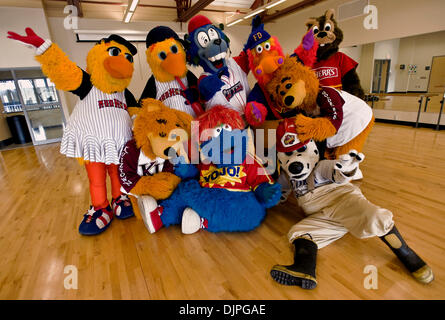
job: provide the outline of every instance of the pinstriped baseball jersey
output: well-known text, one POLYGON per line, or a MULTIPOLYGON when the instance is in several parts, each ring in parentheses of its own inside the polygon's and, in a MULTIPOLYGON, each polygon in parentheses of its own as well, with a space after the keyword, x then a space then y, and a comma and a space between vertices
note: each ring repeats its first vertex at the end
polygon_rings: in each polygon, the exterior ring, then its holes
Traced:
POLYGON ((127 111, 127 103, 124 91, 110 94, 105 93, 92 86, 84 98, 78 101, 70 117, 67 125, 64 130, 60 151, 68 157, 82 158, 89 161, 110 164, 119 164, 119 156, 126 142, 132 138, 132 123, 129 115, 127 111))
MULTIPOLYGON (((159 100, 169 107, 176 110, 186 112, 196 118, 196 115, 191 106, 184 97, 182 93, 182 89, 177 81, 175 80, 167 82, 161 82, 155 79, 156 89, 156 99, 159 100)), ((180 79, 185 86, 188 87, 188 81, 186 76, 180 79)))
MULTIPOLYGON (((228 77, 225 75, 221 76, 221 80, 225 83, 221 88, 210 100, 206 102, 206 111, 216 105, 222 105, 237 111, 242 115, 244 114, 244 110, 247 103, 247 97, 250 91, 250 89, 247 78, 247 75, 233 58, 228 58, 226 61, 229 73, 228 77)), ((208 73, 204 73, 204 75, 209 75, 208 73)))

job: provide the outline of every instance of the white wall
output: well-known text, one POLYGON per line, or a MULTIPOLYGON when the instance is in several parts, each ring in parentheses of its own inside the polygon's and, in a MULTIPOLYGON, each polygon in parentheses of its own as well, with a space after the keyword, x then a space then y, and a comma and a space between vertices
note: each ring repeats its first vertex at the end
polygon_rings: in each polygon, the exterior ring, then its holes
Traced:
MULTIPOLYGON (((391 59, 391 65, 388 86, 388 92, 407 92, 405 91, 421 92, 428 91, 429 77, 431 71, 424 68, 428 66, 431 67, 433 56, 445 56, 445 31, 430 33, 397 39, 380 41, 373 43, 362 45, 363 48, 373 46, 372 60, 369 59, 369 50, 362 50, 359 59, 360 63, 357 69, 363 86, 371 86, 374 59, 391 59), (408 68, 409 64, 417 65, 417 72, 409 75, 408 68), (400 69, 401 64, 405 64, 405 69, 400 69), (364 72, 363 68, 366 68, 366 72, 364 72), (365 63, 370 66, 364 66, 365 63)), ((340 50, 356 60, 356 50, 352 47, 345 47, 340 50)))
POLYGON ((356 46, 347 47, 343 47, 339 49, 339 51, 344 53, 354 60, 359 64, 357 68, 357 71, 360 66, 361 50, 362 52, 362 45, 354 45, 356 46))
POLYGON ((406 66, 404 70, 397 69, 397 76, 396 91, 402 91, 406 90, 411 91, 427 91, 428 89, 430 70, 425 70, 425 66, 431 66, 433 56, 438 56, 445 55, 445 31, 440 32, 430 33, 419 36, 407 37, 400 40, 400 53, 398 63, 406 66), (417 65, 417 70, 416 74, 408 75, 407 64, 413 64, 417 65))
POLYGON ((363 89, 366 93, 371 91, 372 83, 373 66, 374 52, 374 44, 372 43, 370 44, 366 44, 362 45, 362 49, 361 54, 360 63, 357 70, 361 85, 363 89))
POLYGON ((3 48, 0 52, 0 68, 21 67, 32 67, 39 66, 38 62, 34 59, 34 51, 21 43, 7 38, 7 32, 11 30, 24 36, 26 27, 31 27, 37 33, 44 38, 49 38, 49 32, 44 11, 42 8, 27 8, 5 7, 0 7, 0 48, 3 48))
POLYGON ((390 65, 390 70, 388 80, 387 92, 395 92, 396 74, 396 70, 398 67, 398 63, 399 49, 400 39, 394 39, 392 40, 388 40, 376 42, 374 46, 374 55, 373 59, 387 59, 391 60, 390 65))
MULTIPOLYGON (((49 32, 43 8, 29 8, 7 7, 0 7, 0 49, 0 68, 16 68, 35 67, 40 65, 34 58, 34 50, 19 42, 7 38, 7 32, 11 30, 24 36, 26 27, 30 27, 40 35, 45 38, 49 38, 49 32)), ((5 115, 0 115, 0 141, 10 138, 11 134, 6 122, 5 115)), ((3 110, 3 108, 0 101, 0 110, 3 110)))

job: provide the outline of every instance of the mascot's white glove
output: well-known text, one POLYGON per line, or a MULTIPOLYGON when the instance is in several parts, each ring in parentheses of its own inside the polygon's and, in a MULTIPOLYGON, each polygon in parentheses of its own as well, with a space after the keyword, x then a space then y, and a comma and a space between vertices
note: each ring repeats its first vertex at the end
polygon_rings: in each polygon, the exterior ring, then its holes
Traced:
POLYGON ((342 183, 350 181, 356 172, 358 168, 360 163, 364 160, 365 157, 363 153, 359 153, 355 150, 350 150, 348 154, 341 155, 339 160, 335 162, 334 170, 332 176, 332 180, 336 183, 342 183))

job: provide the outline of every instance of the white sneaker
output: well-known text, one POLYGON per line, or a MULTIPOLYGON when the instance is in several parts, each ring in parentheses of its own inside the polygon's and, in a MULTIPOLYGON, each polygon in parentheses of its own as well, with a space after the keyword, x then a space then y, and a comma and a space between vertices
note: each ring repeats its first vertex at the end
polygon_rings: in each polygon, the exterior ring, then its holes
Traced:
POLYGON ((357 168, 357 169, 355 173, 352 177, 352 180, 359 180, 363 179, 363 174, 361 170, 359 169, 361 168, 357 168))
POLYGON ((203 218, 200 217, 194 210, 190 208, 186 208, 183 213, 182 220, 182 233, 187 234, 192 234, 196 232, 202 228, 207 228, 207 220, 203 218))
POLYGON ((156 222, 156 226, 154 225, 152 217, 152 213, 158 206, 157 202, 153 197, 144 195, 145 196, 139 196, 137 199, 138 204, 141 215, 146 226, 150 233, 152 233, 156 232, 159 228, 156 222))

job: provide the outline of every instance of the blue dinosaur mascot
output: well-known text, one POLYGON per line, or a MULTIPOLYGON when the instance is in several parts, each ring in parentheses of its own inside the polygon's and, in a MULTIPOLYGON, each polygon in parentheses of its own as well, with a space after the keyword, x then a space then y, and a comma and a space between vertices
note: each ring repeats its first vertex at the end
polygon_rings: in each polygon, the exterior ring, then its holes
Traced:
POLYGON ((144 222, 151 233, 158 231, 162 226, 181 225, 183 234, 191 234, 203 229, 214 232, 250 231, 259 226, 266 214, 266 209, 276 205, 280 199, 281 193, 281 186, 275 183, 255 157, 247 151, 248 141, 248 135, 241 117, 235 110, 226 108, 222 106, 216 106, 197 118, 199 124, 200 150, 199 154, 201 161, 198 165, 180 163, 176 165, 175 172, 182 180, 171 196, 157 205, 156 202, 146 204, 144 222))
POLYGON ((204 73, 199 77, 198 86, 201 98, 204 102, 206 111, 217 105, 222 105, 228 108, 235 110, 247 119, 250 125, 250 119, 255 120, 258 115, 266 114, 267 110, 258 110, 256 105, 250 106, 246 109, 247 98, 249 94, 250 90, 247 78, 249 71, 249 63, 247 54, 244 50, 236 57, 230 57, 229 38, 206 17, 202 15, 196 15, 189 21, 188 28, 188 35, 186 40, 188 43, 187 56, 187 60, 191 65, 200 66, 204 69, 204 73), (257 115, 251 117, 251 114, 257 115))

